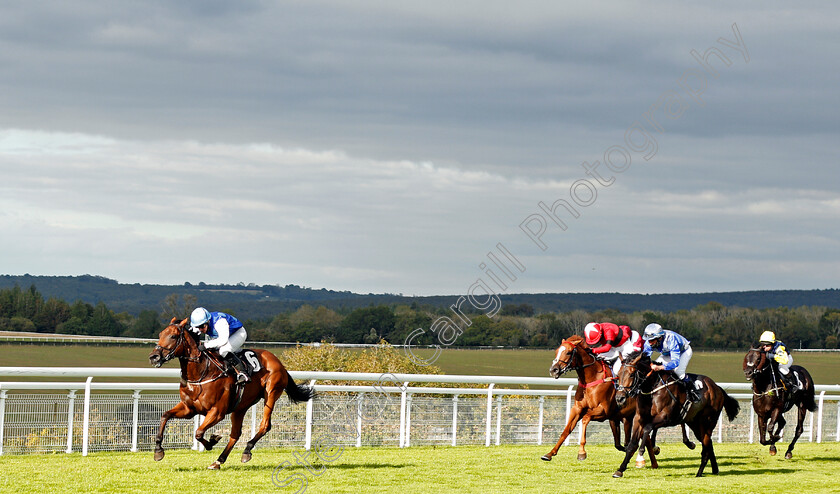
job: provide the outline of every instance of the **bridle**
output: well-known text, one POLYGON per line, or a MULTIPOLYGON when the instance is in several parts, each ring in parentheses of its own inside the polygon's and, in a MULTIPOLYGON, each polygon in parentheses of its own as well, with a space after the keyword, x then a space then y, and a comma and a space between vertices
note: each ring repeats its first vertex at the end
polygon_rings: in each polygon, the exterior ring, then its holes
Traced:
POLYGON ((755 352, 759 355, 759 359, 757 363, 749 362, 748 361, 747 366, 751 368, 748 378, 753 380, 755 376, 759 374, 767 371, 770 366, 766 365, 767 361, 762 348, 751 348, 749 352, 755 352))
POLYGON ((642 377, 637 365, 633 364, 633 365, 622 362, 621 367, 632 369, 632 373, 633 379, 632 384, 628 387, 623 386, 620 381, 616 380, 616 390, 625 392, 629 397, 633 397, 637 395, 641 392, 641 385, 647 380, 647 376, 642 377))
MULTIPOLYGON (((587 364, 584 364, 573 367, 569 367, 573 362, 577 356, 577 352, 579 348, 577 345, 570 344, 572 348, 569 353, 569 357, 565 362, 560 360, 558 356, 554 364, 555 365, 560 364, 562 365, 559 369, 561 375, 571 371, 575 371, 595 364, 596 360, 593 359, 593 361, 587 364)), ((561 344, 561 347, 566 347, 561 344)), ((582 363, 582 358, 580 360, 582 363)))
MULTIPOLYGON (((186 338, 185 329, 182 327, 178 327, 178 337, 175 346, 171 349, 161 346, 157 343, 154 350, 159 352, 162 358, 161 365, 174 358, 181 345, 186 344, 186 338), (163 353, 165 349, 168 353, 163 353)), ((200 361, 200 357, 195 357, 185 356, 180 358, 182 358, 188 361, 196 362, 200 361)))

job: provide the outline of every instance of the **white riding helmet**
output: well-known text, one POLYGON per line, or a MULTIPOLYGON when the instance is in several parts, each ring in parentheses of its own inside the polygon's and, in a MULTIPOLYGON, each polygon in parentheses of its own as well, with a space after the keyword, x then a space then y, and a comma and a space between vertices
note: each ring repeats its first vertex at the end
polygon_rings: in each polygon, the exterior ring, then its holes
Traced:
POLYGON ((199 307, 194 310, 191 315, 190 319, 190 323, 192 330, 202 325, 210 320, 211 318, 209 311, 202 307, 199 307))
POLYGON ((647 325, 644 331, 642 338, 647 341, 658 338, 664 336, 664 329, 658 323, 652 323, 647 325))
POLYGON ((600 340, 601 336, 601 330, 600 325, 593 322, 586 324, 584 330, 584 334, 585 340, 588 345, 594 345, 600 340))

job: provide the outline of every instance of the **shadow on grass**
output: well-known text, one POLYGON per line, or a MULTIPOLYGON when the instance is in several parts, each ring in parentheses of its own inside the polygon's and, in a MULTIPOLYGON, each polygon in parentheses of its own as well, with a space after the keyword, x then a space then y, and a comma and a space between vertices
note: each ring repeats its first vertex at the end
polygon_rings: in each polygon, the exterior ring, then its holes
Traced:
MULTIPOLYGON (((311 468, 320 469, 324 467, 328 469, 348 470, 355 469, 366 469, 364 470, 388 468, 387 469, 410 467, 415 466, 415 464, 409 463, 400 464, 384 463, 318 463, 311 466, 311 468)), ((239 472, 248 471, 258 472, 263 471, 270 472, 275 470, 281 463, 277 465, 243 465, 240 463, 230 463, 222 466, 222 470, 239 471, 239 472)), ((177 472, 188 472, 207 471, 207 467, 195 466, 197 467, 178 467, 173 470, 177 472)), ((298 470, 307 471, 307 466, 303 465, 293 464, 284 468, 284 470, 292 472, 298 470)))

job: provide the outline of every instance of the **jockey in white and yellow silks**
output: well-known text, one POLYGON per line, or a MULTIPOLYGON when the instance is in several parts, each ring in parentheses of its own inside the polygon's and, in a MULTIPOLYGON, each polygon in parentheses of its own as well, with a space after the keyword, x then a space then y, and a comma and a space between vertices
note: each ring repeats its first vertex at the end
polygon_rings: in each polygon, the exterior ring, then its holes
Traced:
POLYGON ((776 339, 774 332, 770 331, 764 331, 758 340, 762 350, 766 352, 767 358, 776 362, 780 374, 785 387, 792 393, 798 390, 798 386, 795 379, 791 379, 789 375, 791 366, 793 363, 793 358, 787 350, 784 344, 780 341, 776 339))

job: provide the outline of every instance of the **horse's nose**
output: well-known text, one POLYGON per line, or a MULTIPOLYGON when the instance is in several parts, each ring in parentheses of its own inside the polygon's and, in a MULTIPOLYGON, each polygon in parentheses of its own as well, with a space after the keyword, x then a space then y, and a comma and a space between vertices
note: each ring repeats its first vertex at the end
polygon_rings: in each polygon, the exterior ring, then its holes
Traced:
POLYGON ((556 379, 560 377, 560 373, 558 368, 556 367, 551 367, 549 371, 549 374, 556 379))

